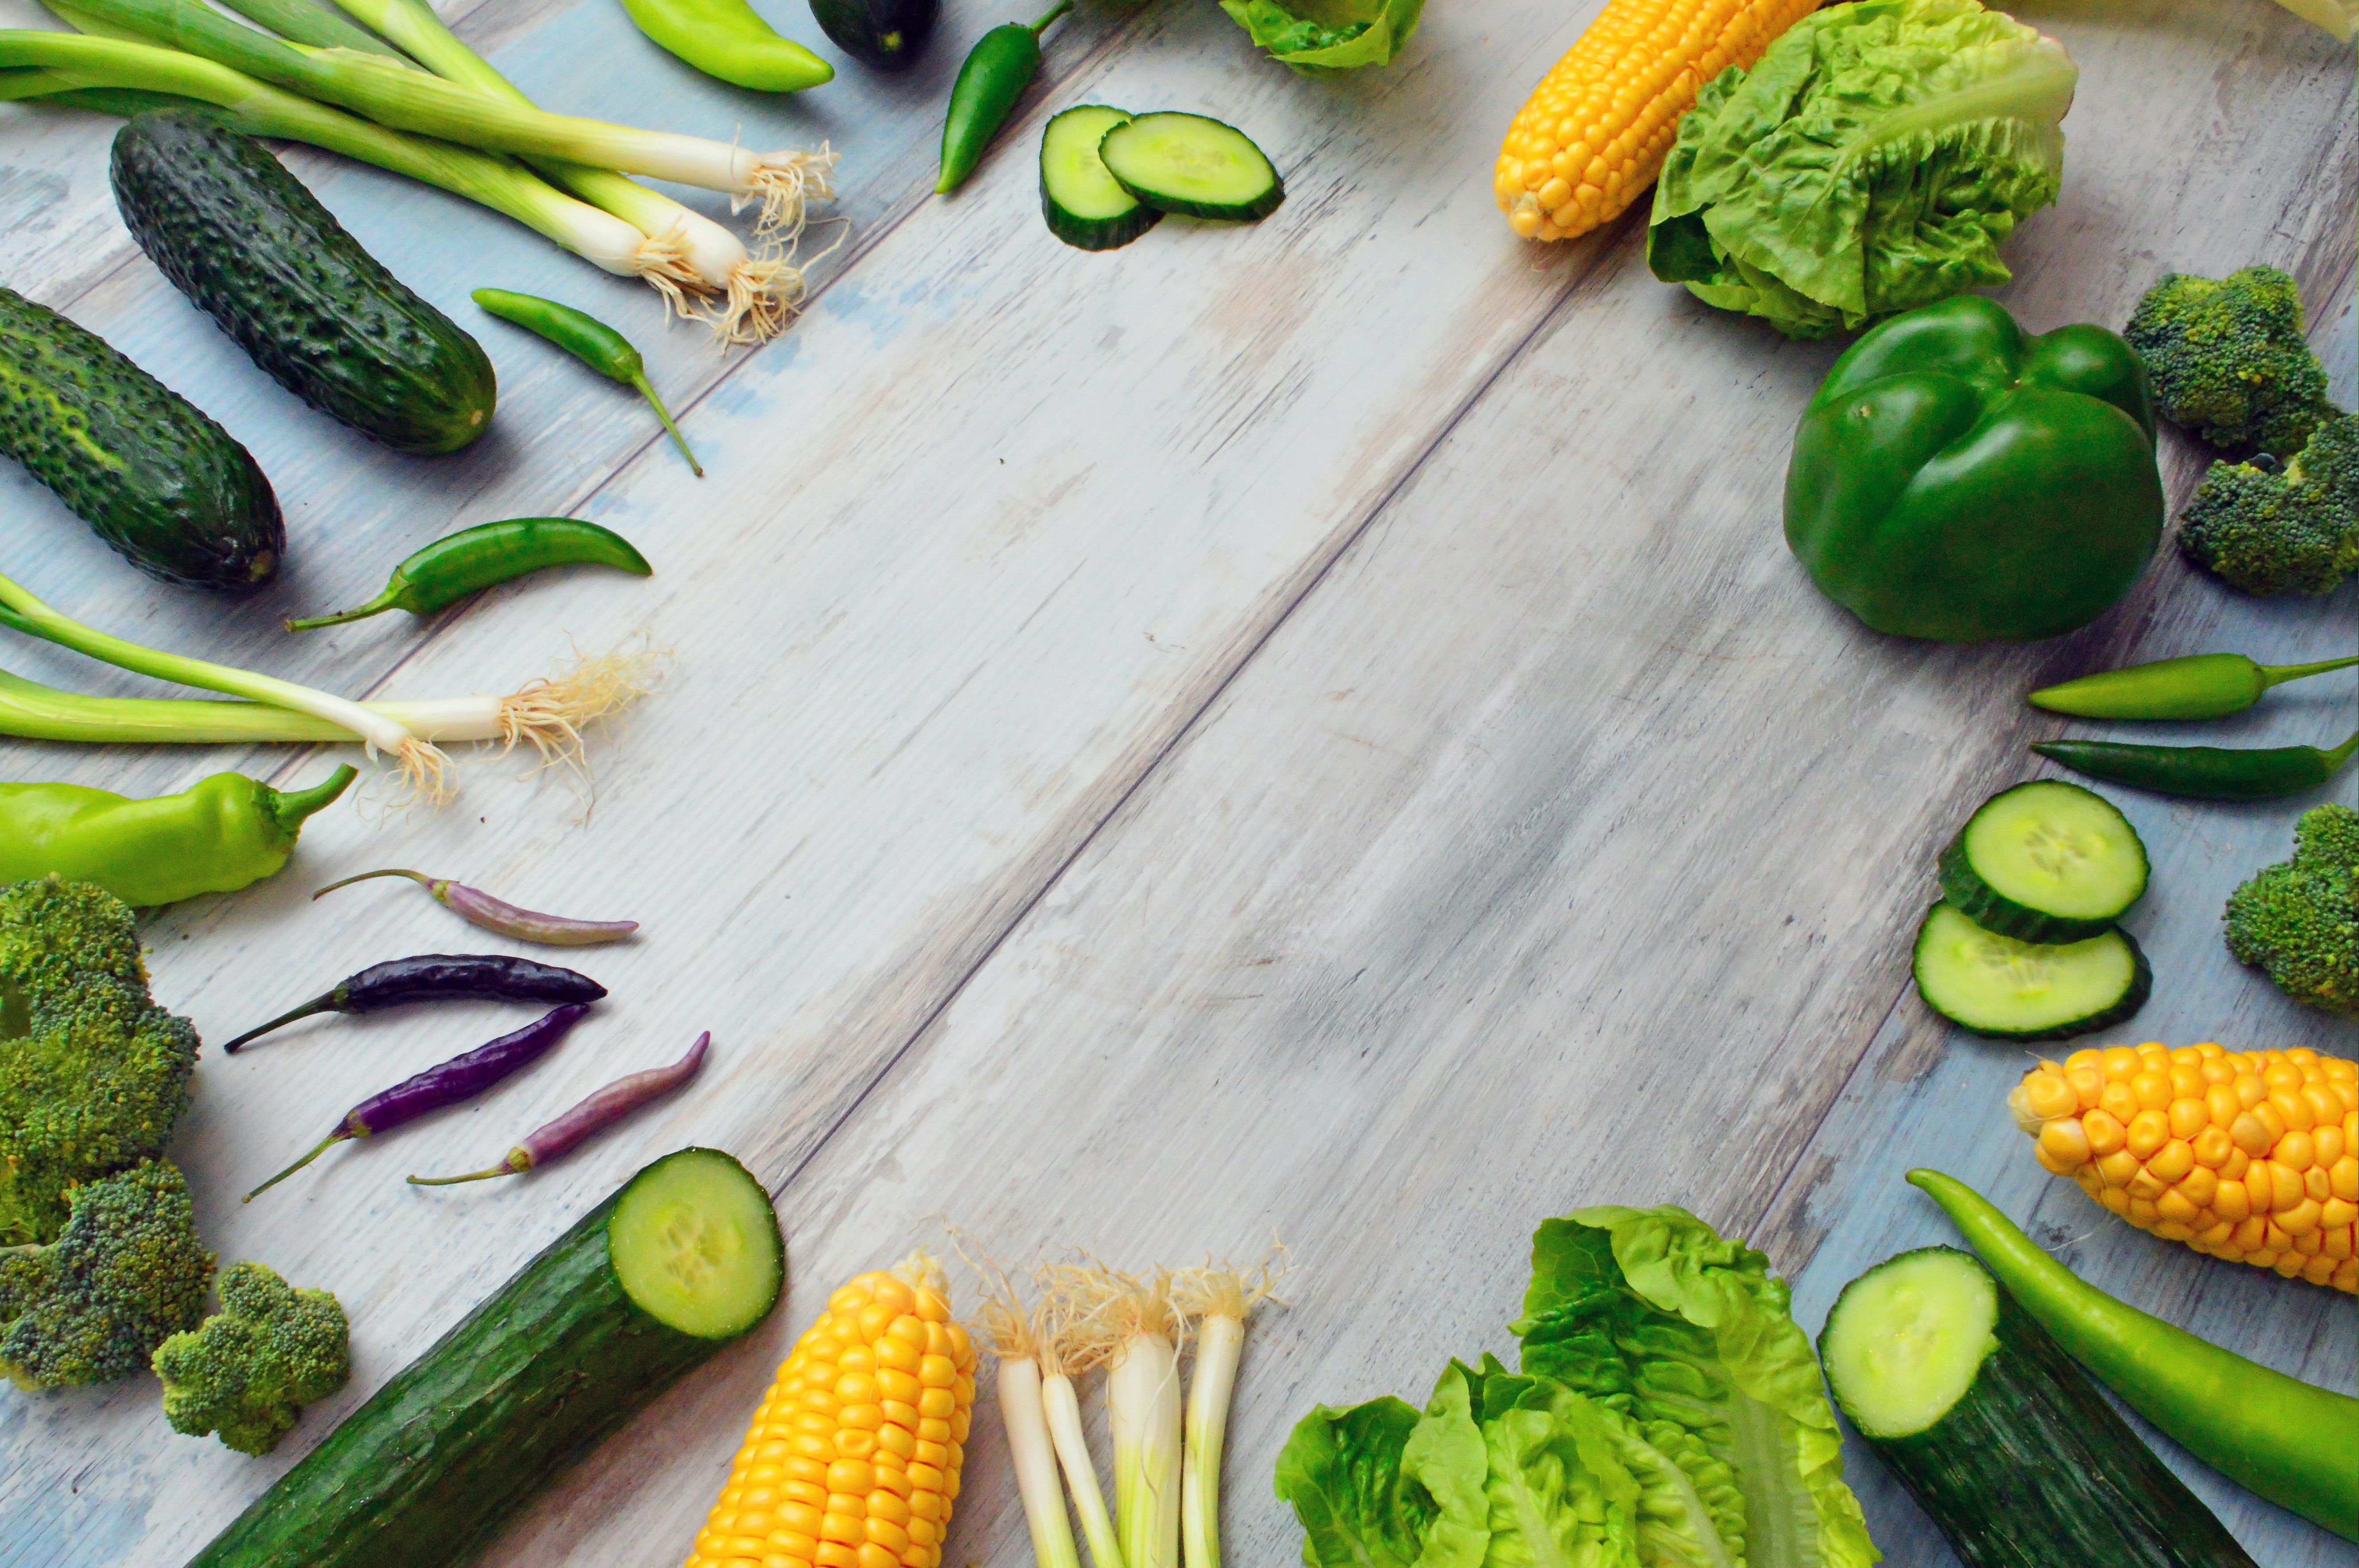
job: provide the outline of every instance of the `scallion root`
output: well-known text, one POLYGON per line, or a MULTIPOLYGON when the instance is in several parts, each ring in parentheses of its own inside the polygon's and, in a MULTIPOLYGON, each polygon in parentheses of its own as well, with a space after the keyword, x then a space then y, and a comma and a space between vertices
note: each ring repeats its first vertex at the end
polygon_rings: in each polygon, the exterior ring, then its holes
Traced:
POLYGON ((498 702, 498 738, 506 749, 527 741, 540 754, 537 769, 560 766, 586 778, 583 729, 617 713, 642 696, 659 680, 669 651, 643 645, 576 660, 571 669, 553 678, 536 679, 498 702))
POLYGON ((788 243, 804 228, 809 202, 832 201, 834 195, 830 174, 838 158, 825 143, 818 152, 783 151, 762 155, 747 180, 748 193, 733 199, 733 212, 750 202, 759 202, 756 236, 788 243))

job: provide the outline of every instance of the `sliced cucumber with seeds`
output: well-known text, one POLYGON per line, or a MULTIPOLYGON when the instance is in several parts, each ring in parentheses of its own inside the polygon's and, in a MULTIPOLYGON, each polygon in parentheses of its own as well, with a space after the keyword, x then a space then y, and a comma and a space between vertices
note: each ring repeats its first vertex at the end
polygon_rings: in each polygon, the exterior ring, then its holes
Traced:
POLYGON ((2109 800, 2080 786, 2054 779, 2021 784, 1994 796, 1976 811, 1940 858, 1940 885, 1947 899, 1983 928, 2023 942, 2050 944, 2079 942, 2104 931, 2144 894, 2150 868, 2144 845, 2129 822, 2109 800))
POLYGON ((1834 1402, 1948 1538, 1966 1568, 2048 1568, 2102 1563, 2113 1568, 2249 1568, 2252 1562, 2207 1508, 2152 1453, 2042 1326, 2012 1300, 1978 1259, 1952 1247, 1931 1247, 1897 1255, 1854 1279, 1836 1299, 1818 1344, 1834 1402))
POLYGON ((1241 130, 1208 117, 1177 111, 1138 115, 1109 129, 1100 144, 1100 158, 1114 180, 1136 200, 1161 212, 1214 220, 1256 221, 1273 212, 1285 199, 1281 179, 1266 155, 1241 130))
POLYGON ((1040 151, 1041 211, 1051 233, 1064 243, 1084 250, 1102 251, 1125 246, 1158 223, 1163 213, 1141 202, 1109 174, 1098 153, 1106 133, 1132 119, 1128 112, 1103 105, 1083 104, 1058 114, 1045 126, 1040 151))
POLYGON ((1947 1020, 1983 1036, 2027 1041, 2063 1039, 2100 1029, 2131 1017, 2151 994, 2152 975, 2144 954, 2131 937, 2116 926, 2079 942, 2049 945, 2025 942, 1980 927, 1955 906, 1944 900, 1931 907, 1917 936, 1913 960, 1914 976, 1926 1005, 1947 1020))

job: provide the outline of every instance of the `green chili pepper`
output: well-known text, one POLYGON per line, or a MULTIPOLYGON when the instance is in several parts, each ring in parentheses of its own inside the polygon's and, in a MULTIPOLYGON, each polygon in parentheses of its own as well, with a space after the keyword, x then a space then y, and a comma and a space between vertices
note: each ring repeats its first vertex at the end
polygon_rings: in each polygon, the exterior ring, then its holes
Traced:
POLYGON ((204 893, 234 891, 277 872, 290 857, 303 820, 338 799, 357 774, 348 764, 311 789, 286 793, 232 771, 211 776, 181 794, 135 800, 103 790, 63 783, 0 783, 0 885, 56 875, 98 886, 136 908, 164 905, 204 893))
POLYGON ((951 94, 942 137, 937 194, 951 191, 966 179, 1039 68, 1041 54, 1038 38, 1044 29, 1071 8, 1072 0, 1061 0, 1032 25, 1007 23, 986 31, 962 66, 951 94))
POLYGON ((2018 1304, 2048 1329, 2066 1351, 2136 1411, 2200 1459, 2255 1493, 2349 1540, 2359 1541, 2359 1465, 2352 1462, 2350 1436, 2359 1420, 2359 1400, 2312 1386, 2248 1360, 2110 1297, 2074 1275, 1980 1195, 1955 1179, 1930 1170, 1914 1170, 1906 1178, 1939 1203, 2018 1304))
POLYGON ((809 49, 777 34, 743 0, 623 0, 624 8, 645 36, 697 70, 720 80, 750 89, 784 93, 799 91, 831 82, 834 73, 828 62, 809 49))
POLYGON ((419 616, 429 615, 476 593, 549 567, 586 564, 609 566, 639 576, 651 575, 651 567, 636 549, 613 531, 592 523, 560 517, 529 517, 487 523, 470 528, 423 547, 395 567, 385 591, 370 602, 341 613, 285 622, 288 631, 302 631, 358 620, 398 607, 419 616))
POLYGON ((2266 667, 2243 655, 2222 653, 2174 659, 2088 675, 2030 693, 2027 701, 2038 708, 2086 718, 2139 720, 2201 720, 2225 716, 2249 709, 2273 685, 2359 664, 2359 656, 2287 667, 2266 667))
POLYGON ((2182 747, 2082 741, 2043 742, 2031 746, 2034 752, 2086 775, 2165 795, 2206 800, 2242 800, 2273 799, 2314 789, 2329 780, 2359 749, 2359 732, 2332 751, 2306 746, 2267 748, 2182 747))
POLYGON ((581 310, 542 298, 490 288, 473 289, 471 297, 485 311, 532 332, 565 350, 610 379, 636 387, 654 409, 699 478, 703 477, 703 470, 646 376, 642 354, 621 333, 581 310))

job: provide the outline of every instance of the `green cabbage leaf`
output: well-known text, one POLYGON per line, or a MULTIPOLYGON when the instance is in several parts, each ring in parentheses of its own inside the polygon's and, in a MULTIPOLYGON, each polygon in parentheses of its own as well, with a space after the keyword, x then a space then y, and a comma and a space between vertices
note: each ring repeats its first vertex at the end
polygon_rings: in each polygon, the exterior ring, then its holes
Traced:
POLYGON ((1750 71, 1732 67, 1705 86, 1685 117, 1658 179, 1648 234, 1648 263, 1659 278, 1685 284, 1707 303, 1763 317, 1789 337, 1814 338, 2010 278, 1997 248, 2022 218, 2058 198, 2065 142, 2059 124, 2071 105, 2078 71, 2058 42, 1973 0, 1857 0, 1812 13, 1777 39, 1750 71))
POLYGON ((1307 75, 1388 64, 1406 45, 1417 27, 1424 0, 1221 0, 1223 7, 1249 35, 1256 45, 1307 75))

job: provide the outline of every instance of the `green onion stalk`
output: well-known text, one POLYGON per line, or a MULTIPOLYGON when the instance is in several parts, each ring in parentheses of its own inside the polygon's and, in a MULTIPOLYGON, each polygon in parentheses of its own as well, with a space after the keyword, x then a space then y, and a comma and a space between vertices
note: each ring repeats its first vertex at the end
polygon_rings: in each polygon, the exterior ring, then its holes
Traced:
MULTIPOLYGON (((759 154, 708 139, 555 114, 492 97, 370 52, 343 49, 312 49, 271 37, 193 0, 77 0, 73 9, 107 27, 207 58, 270 83, 355 112, 388 128, 435 136, 487 151, 560 160, 670 180, 762 202, 764 227, 789 225, 798 219, 815 156, 793 151, 759 154)), ((106 52, 136 47, 118 40, 32 30, 0 30, 0 67, 70 67, 106 52)))
MULTIPOLYGON (((756 260, 732 233, 684 205, 613 170, 559 161, 533 160, 545 177, 585 201, 632 223, 673 255, 673 282, 712 291, 726 302, 709 319, 723 343, 761 341, 777 332, 802 295, 802 276, 785 256, 767 254, 756 260)), ((354 19, 385 37, 439 77, 527 109, 535 106, 520 90, 451 32, 422 0, 336 0, 354 19)), ((824 150, 797 170, 805 184, 780 213, 783 226, 771 231, 782 244, 789 244, 799 231, 807 201, 832 198, 828 174, 833 157, 824 150)), ((675 291, 666 298, 689 313, 675 291)))
POLYGON ((1283 1254, 1274 1252, 1271 1258, 1249 1273, 1224 1265, 1183 1270, 1171 1281, 1170 1295, 1178 1312, 1193 1325, 1194 1356, 1186 1399, 1181 1488, 1181 1541, 1184 1568, 1220 1568, 1219 1492, 1227 1421, 1248 1321, 1255 1307, 1271 1298, 1277 1283, 1276 1261, 1283 1254))
MULTIPOLYGON (((0 71, 0 100, 38 98, 125 117, 151 108, 208 105, 239 131, 316 146, 444 190, 501 212, 609 272, 625 277, 639 276, 643 235, 629 224, 558 190, 510 159, 381 126, 276 88, 197 56, 146 45, 81 35, 46 32, 28 36, 57 41, 46 53, 59 63, 0 71)), ((5 41, 0 41, 0 61, 8 58, 5 41)))
POLYGON ((1125 1568, 1180 1568, 1183 1414, 1177 1341, 1184 1327, 1170 1298, 1170 1275, 1161 1272, 1145 1280, 1110 1270, 1075 1270, 1072 1292, 1100 1335, 1093 1350, 1103 1355, 1106 1370, 1109 1417, 1114 1452, 1115 1510, 1119 1551, 1125 1568))
POLYGON ((1043 1399, 1045 1376, 1041 1358, 1047 1304, 1027 1314, 1004 1272, 985 1258, 977 1267, 987 1275, 979 1324, 1000 1360, 997 1392, 1008 1449, 1035 1552, 1036 1568, 1082 1568, 1059 1471, 1059 1461, 1043 1399))
POLYGON ((143 647, 96 630, 60 614, 5 576, 0 576, 0 623, 137 674, 230 695, 242 701, 99 698, 63 692, 0 670, 0 734, 32 739, 119 744, 277 742, 360 743, 371 756, 391 753, 406 783, 431 801, 447 799, 447 758, 435 741, 530 742, 548 762, 570 762, 579 755, 582 726, 620 708, 647 690, 658 655, 642 649, 583 660, 561 678, 534 681, 512 695, 404 703, 358 702, 275 678, 143 647))

